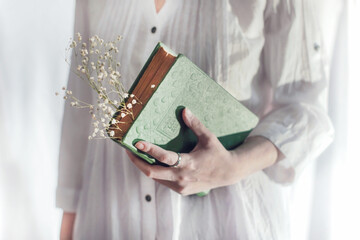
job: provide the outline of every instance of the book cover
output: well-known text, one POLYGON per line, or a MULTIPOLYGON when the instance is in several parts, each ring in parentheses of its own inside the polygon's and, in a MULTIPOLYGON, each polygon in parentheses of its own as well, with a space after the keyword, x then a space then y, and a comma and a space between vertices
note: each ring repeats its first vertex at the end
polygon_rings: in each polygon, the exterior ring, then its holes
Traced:
MULTIPOLYGON (((243 142, 250 132, 258 124, 258 118, 222 87, 212 79, 185 56, 181 54, 177 55, 163 44, 159 43, 155 48, 139 75, 130 89, 129 94, 133 93, 139 86, 140 82, 153 91, 146 93, 150 96, 145 100, 143 100, 142 108, 134 109, 134 117, 123 132, 121 133, 121 137, 117 137, 120 133, 117 131, 112 139, 138 156, 151 164, 156 164, 157 160, 137 149, 134 144, 141 140, 150 142, 170 151, 188 153, 196 146, 197 139, 193 132, 186 126, 181 117, 181 111, 186 107, 190 109, 211 132, 215 134, 226 149, 230 150, 235 148, 243 142), (174 57, 166 63, 162 63, 159 57, 160 65, 167 65, 164 67, 156 68, 152 67, 157 56, 160 50, 165 52, 165 58, 169 54, 174 57), (158 78, 156 84, 153 83, 155 78, 158 78), (144 84, 145 77, 147 80, 144 84)), ((117 114, 113 117, 121 121, 119 114, 117 114)), ((110 129, 117 129, 110 126, 110 129)))

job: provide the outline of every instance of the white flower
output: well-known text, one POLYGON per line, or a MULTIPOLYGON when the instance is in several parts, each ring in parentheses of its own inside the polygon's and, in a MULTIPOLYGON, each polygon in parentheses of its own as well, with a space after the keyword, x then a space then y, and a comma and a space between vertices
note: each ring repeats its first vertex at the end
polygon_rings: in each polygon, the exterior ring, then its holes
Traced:
MULTIPOLYGON (((115 131, 105 130, 112 124, 117 124, 121 121, 119 117, 123 118, 130 114, 135 104, 139 104, 138 99, 132 94, 124 92, 121 81, 120 66, 120 62, 116 62, 116 57, 119 50, 117 45, 122 38, 120 35, 113 42, 106 42, 97 35, 90 38, 88 44, 82 41, 82 37, 80 33, 75 33, 74 39, 70 39, 70 48, 66 50, 76 50, 77 62, 81 65, 75 66, 76 73, 90 83, 91 87, 96 86, 98 101, 93 105, 78 101, 71 91, 63 87, 64 92, 63 97, 69 101, 70 105, 76 108, 88 108, 89 114, 93 119, 92 124, 92 131, 88 139, 96 139, 101 136, 103 138, 116 135, 115 131), (112 105, 124 107, 123 111, 115 110, 112 105), (117 111, 120 115, 117 120, 112 117, 117 111), (112 94, 119 94, 117 100, 112 99, 112 94), (124 104, 123 100, 131 98, 129 102, 124 104)), ((57 95, 62 94, 60 91, 55 93, 57 95)))
POLYGON ((80 50, 80 54, 82 57, 86 57, 84 56, 88 55, 88 50, 86 49, 82 49, 80 50))
POLYGON ((77 45, 76 41, 72 41, 70 45, 70 48, 75 48, 77 45))
POLYGON ((80 33, 78 31, 77 36, 79 43, 82 39, 82 37, 80 33))
POLYGON ((91 140, 92 138, 92 136, 88 136, 88 139, 91 140))
POLYGON ((152 83, 151 88, 155 88, 155 84, 153 84, 152 83))

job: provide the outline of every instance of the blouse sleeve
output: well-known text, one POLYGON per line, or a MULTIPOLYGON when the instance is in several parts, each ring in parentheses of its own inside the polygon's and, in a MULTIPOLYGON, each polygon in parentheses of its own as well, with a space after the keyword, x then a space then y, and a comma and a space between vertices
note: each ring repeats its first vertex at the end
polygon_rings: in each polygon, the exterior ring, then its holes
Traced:
POLYGON ((265 79, 271 83, 272 89, 272 99, 271 110, 260 122, 250 135, 258 135, 263 136, 271 141, 283 155, 276 163, 263 171, 273 180, 283 184, 291 183, 299 174, 306 163, 314 159, 331 143, 334 133, 332 124, 327 114, 326 106, 327 106, 328 79, 326 75, 327 64, 324 57, 321 34, 315 10, 310 1, 280 1, 276 4, 270 1, 265 11, 265 21, 264 30, 265 40, 262 58, 262 72, 265 79))
MULTIPOLYGON (((70 106, 69 102, 66 102, 64 112, 62 127, 62 131, 60 147, 58 174, 58 182, 56 192, 56 206, 67 212, 76 212, 77 204, 82 185, 82 178, 83 166, 87 151, 89 131, 91 119, 89 115, 88 109, 77 109, 70 106)), ((91 103, 91 90, 85 81, 79 79, 74 72, 70 70, 67 88, 72 91, 74 96, 87 103, 91 103)), ((87 18, 87 5, 85 0, 80 0, 76 2, 75 13, 75 25, 74 29, 75 33, 80 32, 84 40, 88 39, 87 18)), ((70 69, 76 69, 76 61, 73 54, 72 56, 70 69)))

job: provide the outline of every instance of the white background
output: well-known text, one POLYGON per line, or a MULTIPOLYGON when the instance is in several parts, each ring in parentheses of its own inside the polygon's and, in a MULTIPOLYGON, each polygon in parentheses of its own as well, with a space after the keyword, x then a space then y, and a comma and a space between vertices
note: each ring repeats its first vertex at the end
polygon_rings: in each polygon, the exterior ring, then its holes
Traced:
POLYGON ((57 175, 57 160, 63 108, 64 101, 53 94, 66 84, 68 72, 68 67, 64 60, 66 46, 73 33, 74 9, 74 2, 70 0, 0 0, 0 236, 0 240, 21 239, 58 239, 60 220, 60 210, 55 209, 55 191, 57 175))
MULTIPOLYGON (((58 239, 61 211, 55 208, 55 191, 57 175, 57 160, 63 107, 64 101, 55 95, 66 83, 69 68, 65 62, 65 49, 73 32, 74 8, 74 0, 0 0, 0 239, 58 239)), ((334 56, 331 67, 329 113, 334 123, 337 137, 335 141, 317 162, 310 166, 292 189, 288 189, 292 194, 292 202, 291 206, 293 239, 360 239, 358 215, 360 216, 360 197, 357 183, 360 183, 358 147, 360 96, 359 92, 360 68, 358 63, 360 36, 357 25, 360 21, 359 1, 349 0, 341 21, 335 44, 334 56)), ((328 27, 336 26, 331 16, 324 16, 328 27)))

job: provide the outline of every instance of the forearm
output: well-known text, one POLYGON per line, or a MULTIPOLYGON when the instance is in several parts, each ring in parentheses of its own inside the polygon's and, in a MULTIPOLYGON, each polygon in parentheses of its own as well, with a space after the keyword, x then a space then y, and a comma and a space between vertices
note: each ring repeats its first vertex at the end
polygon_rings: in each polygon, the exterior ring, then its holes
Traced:
POLYGON ((75 213, 64 212, 63 215, 61 226, 60 237, 61 240, 72 240, 73 230, 76 214, 75 213))
POLYGON ((240 180, 245 177, 251 174, 264 169, 272 165, 280 158, 282 154, 278 150, 273 144, 272 142, 265 138, 260 136, 256 136, 246 139, 248 140, 235 149, 231 151, 232 156, 235 163, 234 166, 236 181, 240 180))

